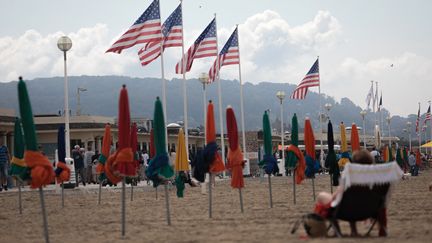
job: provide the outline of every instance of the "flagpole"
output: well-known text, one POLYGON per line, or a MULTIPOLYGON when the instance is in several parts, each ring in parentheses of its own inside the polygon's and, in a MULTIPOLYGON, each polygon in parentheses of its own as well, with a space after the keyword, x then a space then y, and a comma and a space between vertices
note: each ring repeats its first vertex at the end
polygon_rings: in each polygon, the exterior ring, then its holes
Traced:
MULTIPOLYGON (((165 137, 167 138, 165 141, 165 145, 168 152, 168 143, 167 124, 167 112, 166 114, 167 107, 166 102, 167 104, 166 97, 166 82, 164 72, 164 60, 163 55, 164 47, 163 49, 164 36, 162 36, 162 40, 160 42, 160 51, 161 69, 162 89, 162 98, 163 110, 165 121, 164 128, 165 126, 164 132, 165 130, 165 137)), ((160 3, 159 5, 159 13, 160 11, 160 3)), ((163 33, 160 34, 163 35, 163 33)))
MULTIPOLYGON (((324 162, 323 157, 324 159, 323 142, 323 128, 321 118, 322 113, 323 115, 322 109, 322 105, 321 88, 320 90, 321 84, 321 80, 320 80, 319 81, 319 115, 320 133, 320 164, 323 168, 324 166, 324 162)), ((318 68, 319 66, 319 56, 317 56, 318 64, 318 68)), ((312 182, 314 186, 314 180, 312 177, 312 182)), ((315 199, 315 192, 313 193, 314 197, 314 201, 315 199)), ((315 189, 314 187, 313 185, 313 189, 315 189)), ((318 76, 319 74, 319 72, 318 71, 318 76)), ((319 76, 319 80, 320 78, 320 76, 319 76)))
MULTIPOLYGON (((417 119, 418 119, 418 124, 417 128, 418 130, 417 134, 418 138, 418 145, 419 143, 418 148, 419 152, 421 153, 421 148, 420 150, 421 142, 421 132, 420 125, 421 127, 420 122, 420 112, 419 113, 419 115, 417 119)), ((420 102, 418 102, 419 106, 419 111, 420 111, 420 106, 420 102)))
MULTIPOLYGON (((219 56, 218 54, 216 61, 218 66, 217 70, 217 74, 216 74, 218 85, 219 113, 220 130, 221 134, 220 133, 221 143, 222 161, 224 164, 225 166, 225 153, 224 134, 222 112, 222 102, 221 85, 219 73, 219 56)), ((219 53, 218 44, 217 26, 216 17, 216 13, 214 14, 215 18, 216 40, 216 45, 217 53, 219 53)), ((225 178, 225 170, 223 173, 225 178)))
MULTIPOLYGON (((430 122, 430 140, 432 143, 432 118, 431 116, 429 120, 430 122)), ((431 101, 428 101, 429 105, 429 110, 431 107, 431 101)), ((432 153, 432 147, 431 149, 431 155, 432 153)), ((431 113, 430 111, 429 114, 431 113)))
MULTIPOLYGON (((381 107, 382 105, 380 104, 382 99, 382 92, 381 90, 380 101, 378 104, 379 106, 380 122, 380 130, 383 129, 384 131, 383 124, 383 120, 382 111, 382 107, 381 107)), ((380 144, 381 142, 381 138, 384 136, 380 136, 380 144)))
MULTIPOLYGON (((239 65, 238 63, 239 71, 240 93, 240 100, 241 116, 242 136, 243 151, 244 159, 248 160, 247 159, 246 145, 245 132, 244 113, 244 107, 243 92, 243 88, 241 72, 241 68, 240 49, 240 44, 238 32, 238 24, 236 25, 237 31, 238 46, 239 60, 239 65)), ((250 165, 248 161, 247 163, 249 164, 245 164, 246 174, 249 175, 250 173, 250 165)))
MULTIPOLYGON (((186 70, 186 64, 184 60, 185 55, 184 48, 184 40, 183 21, 183 16, 182 19, 182 57, 181 61, 183 78, 183 103, 184 123, 185 139, 186 153, 188 161, 189 161, 189 144, 188 137, 189 139, 188 132, 188 119, 187 100, 187 91, 186 74, 185 76, 186 70)), ((181 9, 182 7, 182 0, 180 0, 181 9)))

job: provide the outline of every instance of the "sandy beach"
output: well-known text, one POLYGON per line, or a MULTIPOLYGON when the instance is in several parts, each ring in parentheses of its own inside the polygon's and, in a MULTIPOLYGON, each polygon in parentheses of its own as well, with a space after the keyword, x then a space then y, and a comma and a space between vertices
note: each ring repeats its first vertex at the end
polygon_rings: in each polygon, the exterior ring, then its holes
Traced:
MULTIPOLYGON (((147 185, 134 188, 134 200, 130 201, 130 187, 127 188, 126 238, 121 238, 120 209, 121 188, 103 188, 102 203, 97 205, 97 185, 65 190, 65 207, 61 209, 61 198, 58 191, 48 188, 45 192, 45 197, 48 216, 50 242, 289 242, 304 242, 305 231, 301 227, 295 235, 290 234, 293 223, 302 215, 312 211, 313 204, 311 180, 305 180, 302 184, 297 186, 297 204, 293 205, 292 186, 292 177, 272 177, 272 183, 274 207, 269 209, 269 199, 267 178, 246 178, 246 186, 243 191, 244 201, 244 215, 240 211, 238 190, 230 189, 229 180, 219 180, 213 191, 213 219, 208 219, 208 195, 202 195, 199 187, 186 187, 184 198, 177 198, 173 187, 169 192, 172 226, 167 226, 166 220, 165 201, 163 187, 159 188, 158 199, 155 198, 155 190, 147 185)), ((394 187, 388 211, 388 225, 389 237, 379 239, 377 227, 372 232, 372 237, 366 239, 370 242, 430 242, 432 238, 432 193, 427 190, 432 177, 432 169, 424 171, 417 177, 412 177, 399 183, 394 187)), ((0 193, 0 204, 3 208, 0 212, 0 242, 43 242, 42 218, 38 190, 27 190, 23 192, 23 215, 18 212, 18 193, 15 189, 0 193)), ((317 192, 329 189, 329 175, 318 175, 315 182, 317 192)), ((359 238, 326 238, 310 240, 314 242, 359 242, 359 238)), ((367 224, 362 222, 357 224, 360 232, 365 232, 367 224)), ((348 223, 342 222, 343 233, 349 234, 348 223)))

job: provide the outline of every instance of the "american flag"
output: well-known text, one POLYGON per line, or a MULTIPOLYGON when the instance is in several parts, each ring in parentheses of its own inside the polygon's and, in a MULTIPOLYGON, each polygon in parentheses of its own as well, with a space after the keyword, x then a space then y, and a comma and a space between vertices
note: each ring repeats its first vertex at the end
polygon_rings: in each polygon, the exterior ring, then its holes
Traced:
MULTIPOLYGON (((170 47, 181 47, 183 38, 182 33, 182 8, 180 4, 167 19, 162 26, 163 42, 163 49, 170 47)), ((147 43, 145 47, 139 50, 138 55, 142 65, 143 66, 147 65, 160 56, 161 52, 160 41, 153 42, 147 43)))
POLYGON ((125 33, 105 52, 121 53, 125 49, 129 48, 137 44, 143 44, 156 41, 159 42, 161 39, 161 24, 159 8, 159 0, 154 0, 152 3, 145 11, 125 33))
POLYGON ((309 87, 319 86, 320 85, 319 72, 319 63, 318 58, 301 82, 294 91, 290 98, 295 99, 304 99, 306 96, 309 87))
POLYGON ((181 61, 178 62, 176 66, 176 74, 183 74, 183 65, 187 73, 191 69, 194 59, 202 58, 206 57, 217 56, 217 52, 216 29, 216 19, 215 17, 200 35, 193 44, 184 55, 181 61), (185 63, 185 65, 182 64, 185 63))
POLYGON ((216 78, 218 74, 221 67, 223 66, 230 65, 239 64, 240 59, 239 55, 238 34, 237 28, 236 28, 224 46, 215 60, 213 65, 209 71, 209 82, 213 82, 216 78))
POLYGON ((416 121, 416 130, 415 130, 418 134, 419 130, 420 116, 420 102, 419 104, 418 115, 416 121))
POLYGON ((425 120, 424 121, 424 125, 426 125, 426 122, 429 120, 431 120, 431 105, 429 105, 429 107, 426 113, 425 120))

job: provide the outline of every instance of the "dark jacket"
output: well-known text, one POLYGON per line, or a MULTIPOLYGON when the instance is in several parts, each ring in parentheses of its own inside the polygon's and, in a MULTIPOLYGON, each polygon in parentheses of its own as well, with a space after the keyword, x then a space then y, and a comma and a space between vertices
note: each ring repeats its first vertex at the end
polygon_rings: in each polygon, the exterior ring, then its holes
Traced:
POLYGON ((74 163, 75 169, 79 169, 84 168, 84 163, 83 156, 80 152, 79 150, 74 149, 72 152, 72 156, 74 160, 74 163))

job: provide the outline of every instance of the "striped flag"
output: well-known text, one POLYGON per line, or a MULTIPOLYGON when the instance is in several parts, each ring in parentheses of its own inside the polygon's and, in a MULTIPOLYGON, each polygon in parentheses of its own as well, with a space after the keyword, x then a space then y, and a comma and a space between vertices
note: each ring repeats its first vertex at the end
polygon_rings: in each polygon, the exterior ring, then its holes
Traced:
POLYGON ((237 28, 236 28, 228 40, 215 60, 213 65, 209 71, 209 82, 213 82, 216 78, 218 74, 221 67, 223 66, 230 65, 239 64, 240 59, 239 55, 238 34, 237 28))
POLYGON ((319 71, 319 63, 318 58, 301 82, 294 91, 290 98, 295 99, 304 99, 306 96, 309 87, 319 86, 320 84, 319 71))
MULTIPOLYGON (((180 4, 167 19, 162 26, 163 44, 163 49, 170 47, 181 47, 183 38, 182 23, 182 8, 180 4)), ((150 63, 159 57, 161 53, 160 41, 151 42, 147 43, 145 47, 140 49, 138 53, 139 58, 141 62, 142 66, 144 66, 150 63)))
POLYGON ((121 53, 125 49, 132 47, 137 44, 143 44, 156 41, 159 42, 161 39, 161 24, 159 6, 159 0, 154 0, 152 3, 145 11, 125 33, 105 52, 121 53))
POLYGON ((420 118, 420 102, 419 104, 418 115, 416 121, 416 130, 415 130, 417 134, 419 132, 419 128, 420 118))
POLYGON ((214 18, 195 41, 192 45, 184 55, 182 59, 177 63, 176 68, 176 74, 183 74, 183 66, 185 66, 185 72, 187 72, 191 69, 194 59, 202 58, 206 57, 217 56, 217 51, 216 28, 216 18, 214 18), (185 65, 182 64, 185 63, 185 65))
POLYGON ((429 120, 431 120, 431 105, 429 105, 429 107, 426 113, 425 120, 424 121, 424 125, 426 125, 426 122, 429 120))

